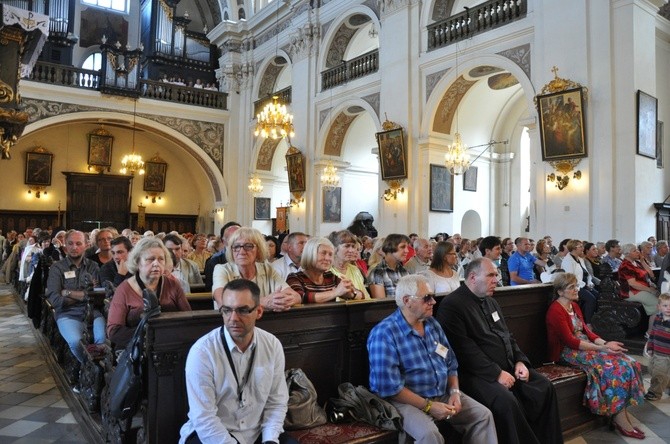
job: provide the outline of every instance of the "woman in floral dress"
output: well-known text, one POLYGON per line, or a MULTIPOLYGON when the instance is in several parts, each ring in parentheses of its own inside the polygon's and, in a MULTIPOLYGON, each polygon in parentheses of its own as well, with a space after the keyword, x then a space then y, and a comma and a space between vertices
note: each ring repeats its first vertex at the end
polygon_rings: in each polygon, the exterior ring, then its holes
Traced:
POLYGON ((594 414, 609 416, 613 426, 624 436, 640 439, 645 437, 644 433, 631 422, 626 409, 629 405, 636 405, 643 402, 644 389, 641 374, 641 366, 637 361, 624 354, 626 350, 620 342, 604 340, 591 331, 584 322, 582 313, 577 302, 579 286, 576 276, 570 273, 560 273, 555 276, 554 283, 556 298, 549 308, 546 317, 548 333, 549 360, 563 362, 583 369, 587 374, 587 385, 584 397, 584 402, 594 414))

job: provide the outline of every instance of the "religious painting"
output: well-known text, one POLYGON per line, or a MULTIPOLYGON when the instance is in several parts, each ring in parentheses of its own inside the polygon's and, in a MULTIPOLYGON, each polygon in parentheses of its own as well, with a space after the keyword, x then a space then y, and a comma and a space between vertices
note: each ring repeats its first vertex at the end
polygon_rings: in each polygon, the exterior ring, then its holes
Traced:
POLYGON ((663 169, 663 125, 664 125, 662 121, 657 121, 656 140, 656 160, 657 168, 663 169))
POLYGON ((474 166, 470 166, 465 172, 463 176, 463 190, 468 191, 472 191, 477 192, 477 185, 478 167, 474 166))
POLYGON ((656 159, 657 129, 657 98, 647 94, 638 89, 637 94, 637 154, 654 159, 656 159))
POLYGON ((157 155, 145 162, 145 168, 144 183, 143 187, 144 191, 161 193, 165 191, 167 163, 157 155))
POLYGON ((291 193, 302 192, 306 191, 305 178, 305 157, 297 148, 291 147, 286 155, 288 177, 289 183, 289 189, 291 193))
POLYGON ((254 220, 269 220, 271 215, 271 198, 261 197, 254 197, 254 220))
POLYGON ((574 88, 537 97, 540 123, 540 130, 543 161, 549 161, 579 158, 587 156, 587 149, 585 133, 584 104, 584 94, 582 88, 574 88))
POLYGON ((51 186, 52 172, 53 154, 41 147, 39 147, 34 150, 26 153, 26 166, 24 178, 24 183, 27 185, 44 186, 51 186))
POLYGON ((379 156, 382 180, 402 179, 407 178, 407 153, 405 149, 404 136, 402 128, 397 128, 387 131, 376 133, 379 151, 379 156))
POLYGON ((429 192, 430 204, 430 211, 437 212, 453 212, 453 176, 445 166, 430 164, 430 188, 429 192))
POLYGON ((99 129, 89 134, 88 166, 106 167, 109 172, 112 162, 112 147, 114 138, 110 133, 103 129, 99 129))
POLYGON ((331 189, 323 188, 323 203, 322 218, 324 223, 337 223, 341 222, 341 187, 336 187, 331 189))

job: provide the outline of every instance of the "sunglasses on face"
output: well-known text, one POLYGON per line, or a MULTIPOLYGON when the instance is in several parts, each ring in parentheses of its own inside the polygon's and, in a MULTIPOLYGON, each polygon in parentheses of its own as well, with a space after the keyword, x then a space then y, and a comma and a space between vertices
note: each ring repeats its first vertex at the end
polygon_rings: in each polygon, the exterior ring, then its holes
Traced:
POLYGON ((430 301, 435 299, 435 295, 434 293, 430 293, 423 296, 419 296, 411 295, 408 297, 415 299, 420 299, 425 303, 429 303, 430 301))

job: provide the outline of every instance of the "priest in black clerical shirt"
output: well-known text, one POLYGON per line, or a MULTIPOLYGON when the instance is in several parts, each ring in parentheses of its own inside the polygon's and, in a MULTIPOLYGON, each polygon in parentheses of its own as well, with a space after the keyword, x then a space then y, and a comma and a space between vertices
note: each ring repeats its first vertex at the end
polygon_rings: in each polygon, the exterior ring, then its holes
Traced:
POLYGON ((470 263, 465 272, 465 284, 444 298, 439 307, 436 317, 444 330, 458 358, 461 387, 471 396, 489 408, 494 416, 498 438, 501 443, 511 444, 522 443, 563 443, 555 391, 549 380, 531 368, 529 360, 521 350, 507 328, 500 306, 491 296, 497 284, 497 271, 495 266, 488 258, 479 258, 470 263))

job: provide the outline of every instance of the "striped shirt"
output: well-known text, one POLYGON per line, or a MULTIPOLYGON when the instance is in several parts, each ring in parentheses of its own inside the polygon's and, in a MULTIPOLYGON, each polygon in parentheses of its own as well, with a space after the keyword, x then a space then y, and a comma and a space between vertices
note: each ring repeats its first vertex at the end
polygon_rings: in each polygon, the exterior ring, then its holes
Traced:
POLYGON ((670 320, 664 321, 662 313, 658 313, 655 317, 648 342, 647 351, 655 355, 670 356, 670 320))
POLYGON ((286 280, 287 284, 301 296, 303 304, 310 303, 315 303, 315 293, 328 291, 336 288, 340 282, 340 278, 336 276, 330 271, 326 271, 323 275, 323 283, 321 284, 314 283, 302 270, 298 272, 289 274, 286 280))

